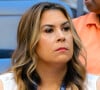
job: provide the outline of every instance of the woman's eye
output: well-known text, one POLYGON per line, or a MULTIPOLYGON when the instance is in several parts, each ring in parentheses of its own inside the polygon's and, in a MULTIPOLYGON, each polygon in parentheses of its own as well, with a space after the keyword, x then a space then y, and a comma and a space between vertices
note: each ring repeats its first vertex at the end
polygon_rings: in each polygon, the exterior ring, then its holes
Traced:
POLYGON ((62 28, 64 29, 62 30, 67 31, 71 29, 69 28, 71 27, 67 26, 62 28))
POLYGON ((53 31, 53 29, 51 28, 45 29, 45 32, 48 33, 54 32, 53 31))

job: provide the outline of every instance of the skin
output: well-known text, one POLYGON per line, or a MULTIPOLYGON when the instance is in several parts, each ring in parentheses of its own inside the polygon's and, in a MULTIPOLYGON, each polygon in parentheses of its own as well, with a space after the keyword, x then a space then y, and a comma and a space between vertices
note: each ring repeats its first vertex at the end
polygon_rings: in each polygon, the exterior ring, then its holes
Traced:
POLYGON ((42 88, 41 90, 55 90, 60 87, 61 83, 61 81, 63 77, 64 76, 67 69, 66 64, 71 58, 73 54, 73 38, 70 30, 70 26, 67 19, 61 11, 57 10, 48 10, 44 12, 41 18, 40 29, 40 39, 37 46, 36 50, 38 57, 39 55, 38 61, 37 68, 36 68, 42 80, 42 84, 38 87, 39 89, 42 88))
POLYGON ((48 10, 50 11, 45 11, 43 15, 42 14, 41 24, 40 29, 41 27, 40 33, 41 33, 39 42, 36 50, 41 60, 41 61, 49 63, 59 63, 59 64, 68 62, 71 57, 72 57, 73 53, 73 38, 70 30, 70 26, 67 19, 60 11, 56 10, 48 10), (59 49, 60 48, 65 48, 68 50, 62 49, 57 51, 57 49, 59 49), (65 23, 67 24, 64 24, 65 23))
POLYGON ((96 84, 96 88, 98 89, 95 90, 100 90, 100 78, 99 77, 96 84))
POLYGON ((1 79, 0 82, 0 90, 4 90, 3 87, 1 79))
POLYGON ((85 4, 87 7, 89 11, 94 12, 98 14, 100 14, 100 0, 84 0, 85 4))

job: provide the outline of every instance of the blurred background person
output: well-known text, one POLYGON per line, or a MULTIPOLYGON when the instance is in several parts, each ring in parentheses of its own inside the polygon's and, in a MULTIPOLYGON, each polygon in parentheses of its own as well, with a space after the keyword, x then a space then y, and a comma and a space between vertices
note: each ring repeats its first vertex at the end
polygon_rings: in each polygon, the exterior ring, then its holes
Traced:
POLYGON ((86 14, 88 11, 84 3, 83 4, 83 0, 60 0, 63 1, 68 4, 71 8, 74 16, 74 18, 82 15, 86 14))
POLYGON ((87 52, 87 72, 89 75, 88 74, 90 84, 91 84, 90 90, 96 90, 96 81, 100 75, 100 0, 84 0, 84 2, 87 7, 87 8, 90 12, 87 14, 79 17, 73 20, 75 26, 79 36, 80 36, 81 40, 82 40, 83 44, 84 45, 87 52))

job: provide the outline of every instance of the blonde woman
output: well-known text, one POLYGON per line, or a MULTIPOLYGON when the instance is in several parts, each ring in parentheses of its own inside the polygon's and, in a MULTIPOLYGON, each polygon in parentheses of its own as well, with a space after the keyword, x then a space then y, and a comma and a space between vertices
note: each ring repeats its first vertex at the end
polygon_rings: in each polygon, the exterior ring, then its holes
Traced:
POLYGON ((70 18, 64 7, 58 4, 54 3, 47 2, 43 2, 35 5, 26 12, 22 17, 19 23, 17 37, 17 47, 14 53, 12 58, 13 62, 13 67, 12 65, 11 71, 1 75, 0 78, 0 90, 83 90, 83 84, 85 79, 86 73, 85 68, 81 63, 78 57, 81 53, 84 59, 84 56, 81 51, 83 50, 82 47, 81 42, 77 34, 70 18))

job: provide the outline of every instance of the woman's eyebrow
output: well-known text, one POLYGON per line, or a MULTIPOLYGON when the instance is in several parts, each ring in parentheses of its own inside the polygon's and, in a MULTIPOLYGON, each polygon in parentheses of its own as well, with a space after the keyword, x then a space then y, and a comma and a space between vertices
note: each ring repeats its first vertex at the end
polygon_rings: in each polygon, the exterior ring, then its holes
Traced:
POLYGON ((66 24, 69 25, 69 21, 67 21, 63 23, 60 25, 63 26, 66 24))
MULTIPOLYGON (((47 24, 43 25, 40 27, 41 29, 45 27, 53 27, 55 26, 50 24, 47 24)), ((69 21, 66 21, 62 23, 61 26, 65 26, 63 25, 67 24, 69 25, 69 21)))
POLYGON ((40 27, 41 29, 45 27, 53 27, 55 26, 48 24, 44 24, 46 25, 43 25, 40 27))

